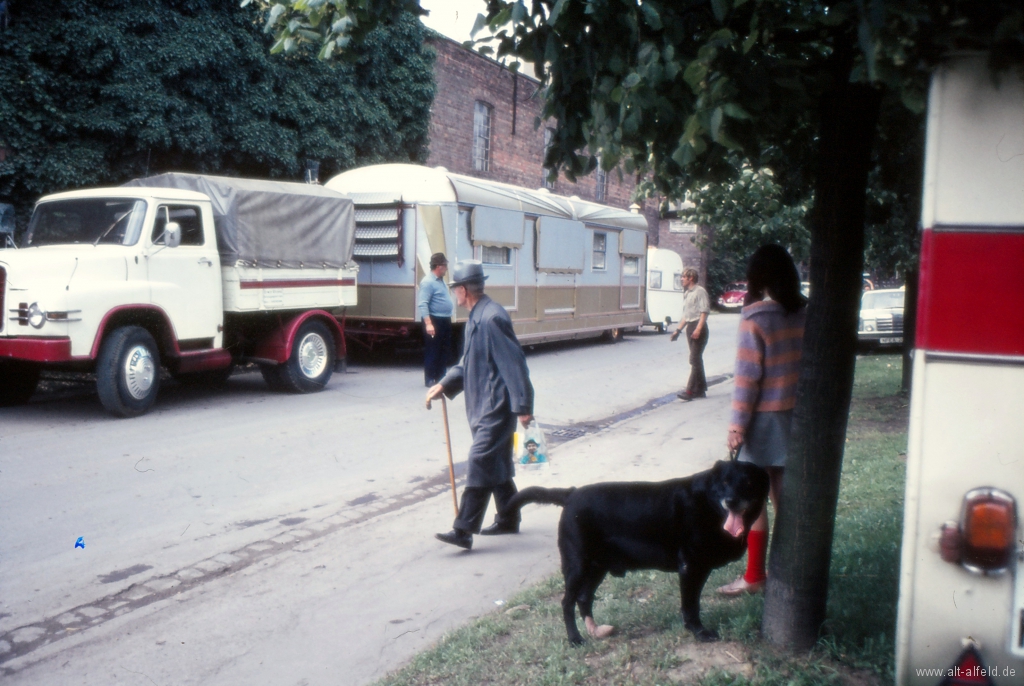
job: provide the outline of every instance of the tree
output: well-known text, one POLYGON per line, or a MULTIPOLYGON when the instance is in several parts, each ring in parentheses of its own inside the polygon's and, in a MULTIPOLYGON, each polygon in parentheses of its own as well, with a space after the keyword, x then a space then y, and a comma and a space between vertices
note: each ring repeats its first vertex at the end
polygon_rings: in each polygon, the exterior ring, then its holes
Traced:
POLYGON ((77 187, 118 184, 137 176, 169 170, 266 177, 301 178, 306 158, 320 161, 323 176, 363 162, 425 160, 429 110, 433 96, 433 52, 423 45, 423 26, 407 12, 366 35, 348 62, 331 65, 300 49, 283 59, 267 55, 272 41, 260 28, 257 11, 213 0, 67 0, 60 2, 14 3, 10 25, 0 36, 0 146, 8 153, 0 166, 0 200, 15 204, 24 218, 40 194, 77 187))
MULTIPOLYGON (((812 302, 808 315, 790 461, 785 472, 784 506, 776 522, 763 622, 768 640, 801 649, 814 643, 824 619, 832 536, 852 383, 865 234, 866 202, 874 145, 887 95, 920 113, 931 67, 952 49, 990 50, 993 68, 1020 63, 1023 13, 1018 2, 961 3, 949 0, 657 0, 630 2, 595 0, 487 0, 487 13, 477 24, 491 28, 499 55, 531 61, 544 87, 544 116, 558 121, 546 162, 572 179, 601 163, 608 170, 622 163, 628 172, 649 173, 658 191, 671 198, 698 184, 735 178, 730 156, 740 150, 755 167, 768 166, 791 198, 815 197, 809 217, 812 302)), ((350 35, 353 5, 368 10, 359 20, 360 30, 410 2, 378 0, 284 0, 269 14, 268 25, 285 51, 303 41, 350 35)))

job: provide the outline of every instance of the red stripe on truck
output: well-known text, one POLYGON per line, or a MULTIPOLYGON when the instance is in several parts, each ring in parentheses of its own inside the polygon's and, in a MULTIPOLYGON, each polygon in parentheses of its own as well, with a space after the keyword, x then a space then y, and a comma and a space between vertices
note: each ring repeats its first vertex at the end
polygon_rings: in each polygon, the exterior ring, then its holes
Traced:
POLYGON ((355 278, 345 278, 343 279, 308 279, 286 280, 244 280, 239 282, 240 289, 296 288, 318 287, 355 286, 355 278))
POLYGON ((1024 227, 1009 229, 998 227, 971 227, 960 229, 925 229, 922 239, 916 346, 923 350, 988 355, 1024 355, 1024 227))

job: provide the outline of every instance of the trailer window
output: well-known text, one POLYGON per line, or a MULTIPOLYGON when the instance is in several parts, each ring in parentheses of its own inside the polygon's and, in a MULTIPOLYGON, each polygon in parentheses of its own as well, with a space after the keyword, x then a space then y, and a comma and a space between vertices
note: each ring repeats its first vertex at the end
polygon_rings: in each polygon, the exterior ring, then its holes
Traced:
POLYGON ((511 265, 511 249, 508 247, 482 246, 481 256, 481 260, 484 264, 501 265, 511 265))
POLYGON ((674 273, 673 280, 673 286, 674 290, 680 291, 684 290, 682 282, 682 274, 677 272, 678 273, 674 273))
POLYGON ((158 209, 151 237, 153 244, 162 243, 162 237, 169 216, 171 221, 179 224, 181 231, 181 245, 200 246, 204 244, 204 237, 202 227, 200 211, 198 207, 190 206, 162 205, 158 209))
POLYGON ((606 257, 607 235, 604 233, 599 233, 595 232, 593 238, 593 249, 592 270, 605 270, 606 266, 606 257))
POLYGON ((662 288, 662 271, 651 271, 650 274, 649 285, 650 289, 659 290, 662 288))

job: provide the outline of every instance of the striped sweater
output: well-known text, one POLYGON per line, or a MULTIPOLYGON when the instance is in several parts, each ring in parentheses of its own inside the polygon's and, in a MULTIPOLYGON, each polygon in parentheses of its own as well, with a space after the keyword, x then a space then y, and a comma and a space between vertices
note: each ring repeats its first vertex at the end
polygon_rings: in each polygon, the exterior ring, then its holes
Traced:
POLYGON ((738 341, 730 428, 745 432, 754 412, 770 412, 790 410, 795 406, 796 392, 805 322, 805 308, 789 315, 780 304, 772 300, 765 300, 745 306, 742 310, 738 341))

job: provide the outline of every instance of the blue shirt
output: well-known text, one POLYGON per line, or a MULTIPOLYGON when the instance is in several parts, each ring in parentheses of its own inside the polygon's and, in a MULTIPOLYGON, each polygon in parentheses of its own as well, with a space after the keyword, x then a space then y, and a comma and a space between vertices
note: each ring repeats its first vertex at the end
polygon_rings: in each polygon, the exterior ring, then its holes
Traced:
POLYGON ((422 317, 432 316, 445 317, 452 317, 454 306, 450 296, 449 291, 443 280, 432 273, 428 273, 420 283, 417 305, 418 314, 422 317))

